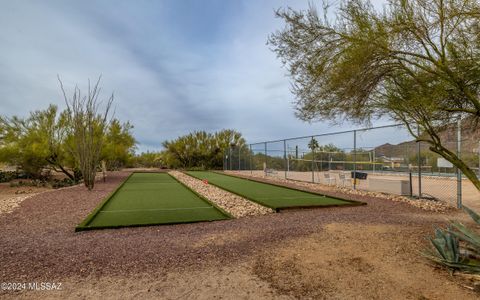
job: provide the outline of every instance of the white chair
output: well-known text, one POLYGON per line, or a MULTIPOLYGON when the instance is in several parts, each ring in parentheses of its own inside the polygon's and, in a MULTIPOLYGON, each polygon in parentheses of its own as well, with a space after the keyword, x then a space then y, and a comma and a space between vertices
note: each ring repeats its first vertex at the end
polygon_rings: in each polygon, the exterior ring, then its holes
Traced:
POLYGON ((347 178, 345 173, 340 173, 339 176, 339 180, 344 188, 346 185, 346 183, 350 184, 350 180, 349 179, 351 178, 347 178))
POLYGON ((331 177, 329 173, 324 173, 324 179, 328 186, 329 185, 333 182, 334 185, 336 182, 336 178, 332 177, 331 177))
POLYGON ((276 175, 278 172, 274 169, 265 169, 265 172, 266 176, 271 175, 276 175))

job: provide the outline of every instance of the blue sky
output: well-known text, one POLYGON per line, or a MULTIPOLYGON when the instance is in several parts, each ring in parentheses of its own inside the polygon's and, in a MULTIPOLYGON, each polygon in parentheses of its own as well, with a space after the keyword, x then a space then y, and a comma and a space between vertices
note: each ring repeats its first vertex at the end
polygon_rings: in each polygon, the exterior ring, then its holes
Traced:
POLYGON ((327 123, 308 124, 296 119, 293 110, 293 99, 285 69, 266 44, 268 35, 283 26, 282 21, 274 17, 274 9, 289 6, 296 9, 308 8, 308 1, 152 1, 16 1, 0 0, 0 92, 1 114, 26 116, 29 111, 46 108, 50 102, 65 107, 56 75, 60 75, 68 91, 77 84, 85 90, 87 78, 94 79, 101 73, 103 77, 103 98, 107 99, 111 91, 115 93, 115 116, 123 121, 129 121, 135 126, 134 133, 139 143, 139 151, 160 149, 161 142, 195 130, 217 131, 227 127, 237 129, 251 142, 342 130, 353 127, 347 124, 334 127, 327 123))

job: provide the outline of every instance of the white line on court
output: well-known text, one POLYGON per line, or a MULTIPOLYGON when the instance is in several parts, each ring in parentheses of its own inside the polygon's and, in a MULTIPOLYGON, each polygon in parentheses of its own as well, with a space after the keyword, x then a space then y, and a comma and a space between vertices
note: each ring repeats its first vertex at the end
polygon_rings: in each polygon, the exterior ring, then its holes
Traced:
POLYGON ((178 184, 174 182, 128 182, 128 184, 135 184, 139 183, 144 184, 178 184))
POLYGON ((327 196, 319 195, 318 196, 300 197, 263 197, 255 198, 260 200, 271 199, 299 199, 297 200, 306 199, 311 199, 324 198, 327 196))
POLYGON ((112 213, 129 212, 133 212, 152 211, 167 211, 184 210, 203 209, 208 209, 215 208, 212 206, 208 206, 210 207, 201 207, 185 208, 181 208, 163 209, 145 209, 127 210, 121 210, 105 211, 101 211, 98 213, 112 213))

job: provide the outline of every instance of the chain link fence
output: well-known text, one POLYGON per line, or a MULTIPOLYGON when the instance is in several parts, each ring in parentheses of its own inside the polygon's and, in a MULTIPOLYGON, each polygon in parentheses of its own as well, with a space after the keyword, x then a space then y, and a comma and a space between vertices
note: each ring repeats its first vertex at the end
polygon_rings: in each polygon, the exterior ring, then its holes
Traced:
MULTIPOLYGON (((395 124, 386 126, 306 136, 251 144, 241 147, 231 147, 224 155, 224 170, 239 171, 247 175, 269 177, 315 183, 376 192, 380 192, 445 201, 458 207, 461 202, 474 203, 480 199, 480 194, 470 181, 462 176, 453 165, 431 150, 426 142, 416 142, 404 126, 395 124)), ((471 169, 480 173, 479 166, 480 137, 476 132, 476 126, 458 123, 447 128, 440 133, 443 145, 452 152, 458 153, 471 169)))

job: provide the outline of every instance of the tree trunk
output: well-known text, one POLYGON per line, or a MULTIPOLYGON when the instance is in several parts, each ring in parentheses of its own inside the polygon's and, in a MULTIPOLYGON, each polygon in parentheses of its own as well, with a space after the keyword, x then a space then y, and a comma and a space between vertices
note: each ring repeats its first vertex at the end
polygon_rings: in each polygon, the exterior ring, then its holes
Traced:
POLYGON ((431 151, 436 153, 440 155, 446 159, 450 162, 462 172, 472 183, 476 188, 476 189, 480 191, 480 181, 474 171, 459 158, 456 154, 439 144, 431 142, 432 146, 430 148, 431 151))
POLYGON ((77 181, 76 180, 75 176, 66 170, 63 166, 59 165, 57 165, 63 173, 73 181, 77 181))
POLYGON ((74 175, 67 171, 64 167, 54 160, 50 159, 46 159, 46 161, 54 167, 58 167, 61 171, 63 173, 70 179, 74 181, 76 181, 76 179, 74 175))

